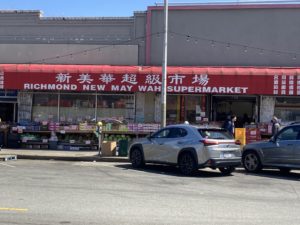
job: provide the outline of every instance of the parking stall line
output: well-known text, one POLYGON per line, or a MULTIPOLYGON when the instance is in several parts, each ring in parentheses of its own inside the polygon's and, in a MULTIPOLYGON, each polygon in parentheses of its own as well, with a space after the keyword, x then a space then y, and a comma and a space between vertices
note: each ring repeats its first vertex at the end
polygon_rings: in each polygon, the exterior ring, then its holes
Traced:
POLYGON ((0 165, 7 166, 8 167, 15 168, 15 166, 9 165, 4 163, 0 163, 0 165))
POLYGON ((25 208, 0 208, 0 211, 10 211, 21 212, 25 212, 29 210, 25 208))

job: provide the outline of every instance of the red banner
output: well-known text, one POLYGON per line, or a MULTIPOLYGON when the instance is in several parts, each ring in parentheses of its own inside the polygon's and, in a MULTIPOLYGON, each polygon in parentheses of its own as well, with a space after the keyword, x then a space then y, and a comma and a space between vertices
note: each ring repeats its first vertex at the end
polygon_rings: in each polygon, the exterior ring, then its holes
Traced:
MULTIPOLYGON (((30 90, 60 91, 113 92, 161 92, 161 74, 136 74, 126 73, 122 74, 108 73, 97 74, 95 73, 65 73, 33 72, 3 72, 3 89, 30 90)), ((168 74, 167 81, 167 91, 170 93, 195 93, 232 94, 247 95, 251 94, 266 95, 300 95, 300 75, 219 75, 213 74, 213 75, 202 73, 204 74, 168 74)))

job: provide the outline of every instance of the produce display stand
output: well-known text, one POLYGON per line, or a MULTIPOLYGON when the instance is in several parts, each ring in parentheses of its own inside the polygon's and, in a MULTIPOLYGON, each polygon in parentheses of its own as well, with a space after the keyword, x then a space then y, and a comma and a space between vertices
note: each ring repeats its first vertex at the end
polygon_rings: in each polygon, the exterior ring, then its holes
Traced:
MULTIPOLYGON (((27 149, 39 149, 44 150, 48 149, 57 150, 98 150, 98 142, 93 130, 81 130, 79 125, 62 126, 58 126, 54 127, 49 125, 49 128, 38 125, 34 126, 16 126, 11 128, 11 133, 17 134, 19 138, 20 145, 19 147, 27 149)), ((95 127, 88 127, 93 129, 95 127)))
MULTIPOLYGON (((56 123, 40 124, 42 123, 34 124, 21 126, 20 125, 11 127, 10 133, 18 137, 16 141, 19 143, 18 147, 29 149, 35 149, 44 150, 48 149, 57 150, 95 150, 95 151, 99 150, 99 146, 97 134, 97 128, 95 124, 82 123, 75 125, 63 125, 56 123)), ((121 155, 126 155, 128 143, 134 139, 147 136, 158 129, 158 124, 118 124, 120 125, 104 124, 101 134, 101 141, 115 141, 118 147, 121 146, 120 151, 121 155)))
POLYGON ((147 131, 149 132, 143 131, 122 131, 114 130, 116 131, 111 130, 113 131, 103 131, 102 134, 105 135, 105 134, 110 135, 127 135, 137 138, 143 137, 148 135, 152 133, 153 132, 147 131))

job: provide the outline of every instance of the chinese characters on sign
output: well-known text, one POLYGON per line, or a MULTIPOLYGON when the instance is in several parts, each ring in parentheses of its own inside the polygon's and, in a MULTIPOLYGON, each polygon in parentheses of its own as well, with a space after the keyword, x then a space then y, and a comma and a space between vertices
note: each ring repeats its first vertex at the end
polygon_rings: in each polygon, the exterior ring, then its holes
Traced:
POLYGON ((146 84, 156 85, 155 84, 161 85, 160 76, 161 75, 153 75, 150 74, 146 75, 145 85, 146 84))
POLYGON ((295 94, 299 95, 300 93, 299 87, 300 85, 300 75, 295 76, 293 75, 274 75, 273 84, 273 94, 276 95, 295 95, 295 94), (296 89, 297 87, 297 91, 296 89))
POLYGON ((79 77, 81 78, 77 79, 78 82, 82 84, 85 83, 91 84, 92 83, 94 79, 91 79, 91 75, 89 74, 80 74, 79 77))
POLYGON ((115 80, 114 75, 112 74, 101 74, 99 80, 106 84, 110 83, 115 80))
POLYGON ((194 75, 192 84, 193 83, 194 85, 195 83, 201 85, 206 86, 208 84, 209 80, 208 76, 207 74, 203 74, 199 75, 195 74, 197 75, 194 75))
POLYGON ((289 95, 294 95, 294 76, 288 76, 289 78, 289 85, 288 83, 289 91, 288 89, 289 95))
POLYGON ((0 71, 0 89, 4 89, 4 72, 0 71))
POLYGON ((297 78, 297 87, 296 85, 297 89, 297 95, 300 95, 300 75, 298 75, 297 78))
POLYGON ((122 80, 121 83, 138 84, 137 83, 136 78, 136 74, 126 74, 122 76, 122 80))
MULTIPOLYGON (((24 79, 23 89, 28 90, 49 90, 82 91, 103 91, 126 92, 161 92, 161 74, 135 74, 131 73, 121 74, 114 74, 108 73, 98 74, 80 73, 82 74, 59 73, 54 76, 49 76, 46 82, 44 78, 43 80, 37 81, 39 79, 24 79)), ((232 94, 247 94, 249 88, 247 84, 241 85, 242 82, 236 80, 236 78, 227 76, 227 81, 232 81, 226 85, 222 84, 223 78, 222 76, 210 76, 207 74, 194 74, 184 75, 175 73, 177 74, 169 74, 167 78, 167 91, 171 93, 209 93, 232 94), (235 82, 238 85, 234 85, 235 82)))
POLYGON ((71 75, 70 77, 69 73, 63 74, 64 73, 61 73, 57 74, 56 78, 56 82, 63 83, 69 83, 70 81, 71 75))
POLYGON ((278 75, 274 75, 274 87, 273 85, 274 89, 273 94, 276 95, 278 95, 279 91, 278 92, 279 88, 279 76, 278 75))
MULTIPOLYGON (((8 72, 0 73, 0 88, 22 90, 74 91, 111 92, 161 92, 162 76, 156 73, 151 74, 147 73, 130 72, 118 73, 105 72, 101 73, 91 73, 87 72, 75 73, 64 72, 56 73, 46 73, 42 74, 37 72, 30 72, 21 75, 17 72, 8 72)), ((247 76, 232 74, 227 75, 217 74, 211 75, 206 73, 184 74, 175 73, 167 75, 167 91, 170 93, 188 93, 211 94, 255 94, 278 95, 285 95, 287 96, 300 95, 300 75, 290 75, 280 74, 260 76, 252 75, 247 76)))

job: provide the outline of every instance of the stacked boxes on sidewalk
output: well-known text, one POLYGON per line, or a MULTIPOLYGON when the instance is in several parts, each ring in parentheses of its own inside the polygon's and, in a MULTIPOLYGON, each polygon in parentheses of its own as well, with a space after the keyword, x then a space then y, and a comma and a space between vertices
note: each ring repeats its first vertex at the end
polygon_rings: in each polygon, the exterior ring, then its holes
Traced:
POLYGON ((102 156, 112 156, 116 155, 116 151, 117 143, 116 141, 103 141, 101 145, 101 152, 102 156))
POLYGON ((254 142, 261 141, 261 136, 260 129, 255 125, 252 125, 244 127, 246 128, 246 144, 252 143, 254 142))

